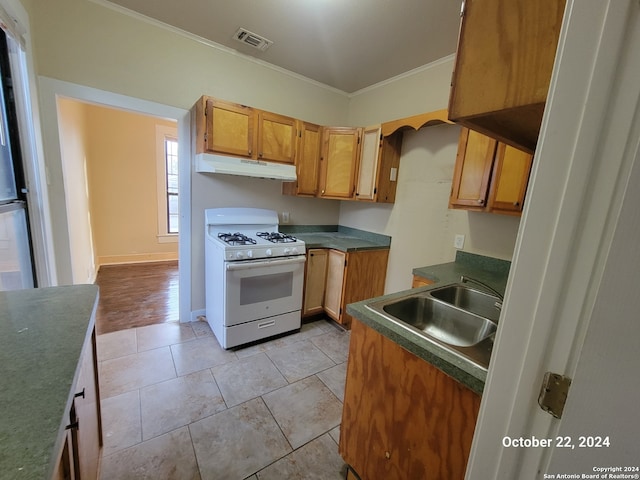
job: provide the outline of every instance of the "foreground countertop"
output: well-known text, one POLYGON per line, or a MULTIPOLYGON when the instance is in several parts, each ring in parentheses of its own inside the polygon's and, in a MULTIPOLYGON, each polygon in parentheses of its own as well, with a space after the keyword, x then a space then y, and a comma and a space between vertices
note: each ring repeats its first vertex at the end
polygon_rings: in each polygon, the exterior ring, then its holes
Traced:
POLYGON ((78 365, 84 345, 90 337, 94 322, 94 314, 98 296, 98 287, 94 285, 78 285, 73 286, 42 288, 5 292, 0 292, 0 378, 3 386, 0 392, 0 410, 2 414, 0 425, 0 472, 11 479, 42 479, 51 476, 55 460, 53 456, 61 449, 64 432, 72 399, 71 387, 75 384, 79 371, 78 365))
POLYGON ((376 249, 390 249, 391 237, 384 235, 351 228, 342 226, 300 226, 290 225, 288 226, 280 226, 280 231, 293 234, 299 239, 305 242, 306 249, 315 248, 323 248, 334 249, 347 252, 376 249))
POLYGON ((488 284, 500 292, 504 292, 509 270, 510 262, 466 253, 459 251, 455 262, 415 268, 413 273, 433 281, 433 285, 403 291, 347 305, 347 312, 358 320, 382 334, 417 356, 433 365, 475 392, 481 394, 486 380, 487 371, 437 345, 409 332, 366 307, 366 305, 377 301, 399 299, 408 295, 425 291, 447 284, 460 281, 460 275, 467 275, 488 284))

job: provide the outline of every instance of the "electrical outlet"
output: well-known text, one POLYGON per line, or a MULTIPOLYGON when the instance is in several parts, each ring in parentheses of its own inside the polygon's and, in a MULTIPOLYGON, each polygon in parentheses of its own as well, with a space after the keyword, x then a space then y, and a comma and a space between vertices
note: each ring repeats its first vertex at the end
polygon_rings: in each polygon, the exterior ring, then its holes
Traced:
POLYGON ((461 249, 464 247, 465 235, 460 234, 456 234, 454 238, 454 247, 457 249, 461 249))
POLYGON ((290 213, 288 212, 282 212, 282 223, 284 224, 288 224, 290 220, 290 213))

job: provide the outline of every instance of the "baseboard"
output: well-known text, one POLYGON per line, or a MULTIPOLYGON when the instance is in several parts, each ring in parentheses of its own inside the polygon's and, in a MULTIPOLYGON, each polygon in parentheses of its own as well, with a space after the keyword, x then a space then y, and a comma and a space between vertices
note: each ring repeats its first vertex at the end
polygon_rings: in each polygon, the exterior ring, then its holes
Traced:
POLYGON ((101 256, 98 257, 98 263, 100 266, 107 265, 111 265, 135 263, 147 263, 165 261, 178 261, 178 254, 175 252, 164 252, 162 253, 138 254, 121 255, 101 256))

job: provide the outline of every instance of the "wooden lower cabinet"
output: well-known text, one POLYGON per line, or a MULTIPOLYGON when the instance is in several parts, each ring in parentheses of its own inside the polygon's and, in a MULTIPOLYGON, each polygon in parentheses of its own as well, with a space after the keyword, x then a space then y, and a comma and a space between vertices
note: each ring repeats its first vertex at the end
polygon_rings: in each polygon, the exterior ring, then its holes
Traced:
POLYGON ((374 480, 383 478, 387 480, 463 480, 479 409, 481 397, 428 363, 407 351, 373 329, 354 319, 352 325, 342 421, 340 432, 339 452, 347 464, 356 471, 362 480, 374 480))
POLYGON ((347 253, 336 250, 329 251, 324 302, 324 310, 331 318, 346 328, 350 328, 351 316, 346 313, 347 304, 383 295, 384 291, 389 250, 384 249, 352 251, 347 253))
POLYGON ((309 249, 307 252, 304 292, 302 316, 304 317, 322 313, 324 308, 324 301, 326 278, 328 253, 328 249, 309 249))
POLYGON ((72 442, 70 433, 67 431, 65 434, 65 438, 61 454, 52 477, 52 480, 70 480, 74 478, 74 473, 75 467, 73 462, 73 458, 71 454, 71 446, 72 442))
POLYGON ((342 303, 344 280, 344 274, 346 266, 346 261, 347 253, 336 250, 328 250, 326 282, 324 300, 324 310, 331 318, 340 323, 342 312, 342 303))
POLYGON ((103 444, 98 380, 97 373, 96 340, 94 330, 84 350, 78 366, 80 370, 77 382, 71 389, 73 399, 68 417, 68 422, 65 439, 53 477, 56 480, 95 479, 99 478, 99 469, 101 450, 103 444))
POLYGON ((434 283, 433 281, 423 277, 417 275, 413 275, 412 288, 416 288, 433 284, 434 283))

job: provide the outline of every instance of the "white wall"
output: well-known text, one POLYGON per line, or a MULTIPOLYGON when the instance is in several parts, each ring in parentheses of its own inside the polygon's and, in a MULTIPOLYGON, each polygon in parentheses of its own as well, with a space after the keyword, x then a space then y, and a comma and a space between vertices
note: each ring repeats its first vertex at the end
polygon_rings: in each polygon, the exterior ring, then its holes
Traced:
POLYGON ((59 104, 60 144, 62 149, 64 186, 70 243, 72 283, 91 283, 95 280, 96 268, 92 238, 87 177, 87 168, 86 117, 83 105, 60 98, 59 104))
MULTIPOLYGON (((389 293, 410 288, 412 268, 452 261, 455 257, 454 234, 463 234, 466 238, 463 250, 482 255, 511 260, 518 231, 519 217, 447 209, 460 131, 460 126, 443 124, 424 128, 417 131, 409 130, 404 133, 395 204, 382 206, 351 202, 341 202, 339 224, 389 235, 392 239, 385 291, 389 293)), ((414 72, 357 93, 351 100, 349 118, 354 125, 368 125, 431 111, 447 108, 453 60, 451 56, 414 72)))

